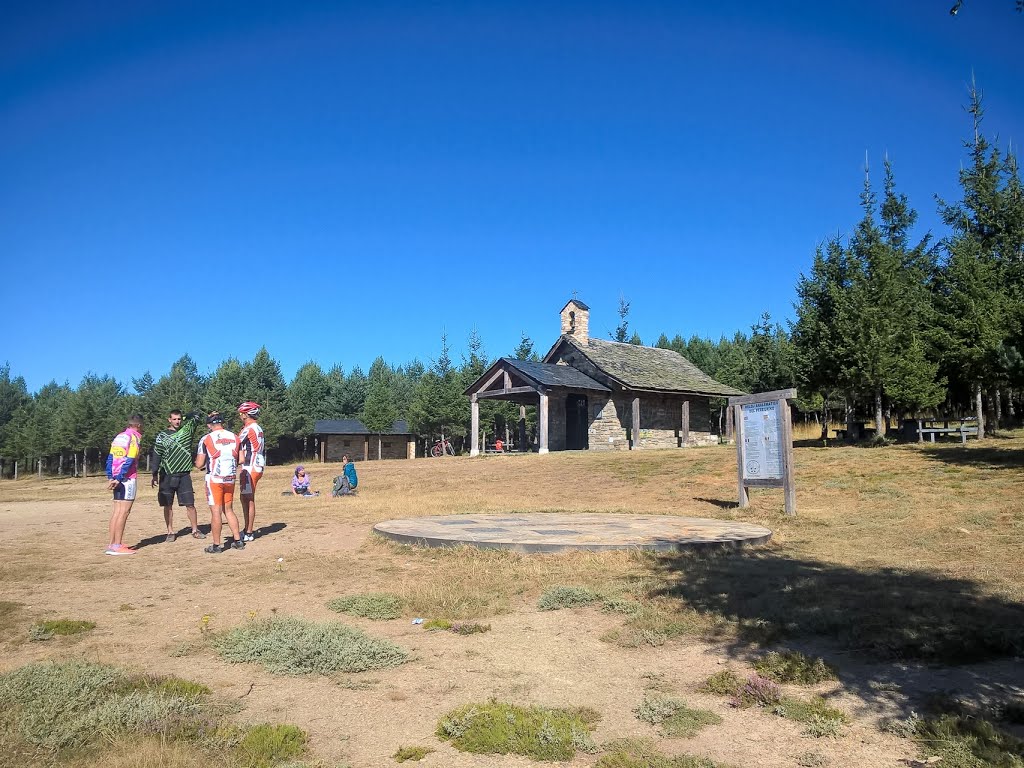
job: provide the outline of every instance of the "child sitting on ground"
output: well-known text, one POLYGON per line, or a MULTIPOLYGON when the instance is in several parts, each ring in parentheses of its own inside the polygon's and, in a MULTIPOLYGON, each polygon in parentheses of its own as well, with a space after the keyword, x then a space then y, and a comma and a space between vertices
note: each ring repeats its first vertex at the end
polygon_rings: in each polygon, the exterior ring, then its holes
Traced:
POLYGON ((294 476, 292 482, 292 494, 299 496, 315 496, 320 494, 310 490, 311 482, 311 475, 306 472, 303 465, 298 465, 295 470, 294 476))

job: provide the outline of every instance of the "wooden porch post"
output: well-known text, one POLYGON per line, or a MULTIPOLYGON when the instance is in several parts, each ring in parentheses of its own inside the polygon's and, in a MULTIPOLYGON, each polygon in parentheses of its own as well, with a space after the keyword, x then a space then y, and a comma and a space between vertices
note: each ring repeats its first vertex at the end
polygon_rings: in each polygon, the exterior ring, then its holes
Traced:
POLYGON ((681 423, 681 441, 683 447, 687 447, 690 429, 690 404, 689 400, 684 400, 682 404, 681 423))
POLYGON ((548 405, 549 399, 546 393, 540 393, 539 416, 539 454, 545 454, 549 452, 548 445, 548 405))
POLYGON ((476 394, 471 395, 471 439, 470 456, 474 457, 479 455, 479 402, 476 394))
POLYGON ((640 399, 637 395, 632 401, 631 436, 632 436, 631 445, 632 451, 640 448, 640 399))
POLYGON ((519 450, 524 452, 528 451, 529 447, 527 443, 526 414, 526 406, 521 404, 519 409, 518 430, 518 436, 519 450))

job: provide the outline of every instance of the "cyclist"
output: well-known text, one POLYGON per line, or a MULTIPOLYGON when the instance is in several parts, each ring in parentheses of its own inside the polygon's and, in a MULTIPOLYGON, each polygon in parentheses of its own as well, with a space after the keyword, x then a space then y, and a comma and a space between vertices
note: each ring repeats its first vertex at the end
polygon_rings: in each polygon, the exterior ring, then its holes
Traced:
POLYGON ((242 549, 246 546, 241 539, 238 520, 233 510, 233 497, 238 455, 238 439, 235 434, 223 428, 223 416, 214 411, 207 418, 209 433, 200 440, 195 464, 196 468, 206 470, 206 493, 211 512, 211 532, 214 543, 203 550, 208 553, 222 553, 227 547, 221 545, 222 513, 226 518, 234 540, 230 546, 235 549, 242 549))
POLYGON ((126 523, 136 496, 137 471, 143 420, 142 414, 134 414, 128 421, 126 429, 113 438, 106 462, 107 488, 113 492, 113 507, 109 525, 109 545, 104 554, 111 555, 134 555, 137 551, 123 545, 122 540, 126 523))
POLYGON ((257 421, 261 412, 260 404, 247 400, 239 406, 238 411, 244 424, 239 436, 240 457, 239 478, 239 489, 241 497, 244 520, 243 542, 249 542, 254 540, 254 525, 256 510, 255 495, 256 485, 261 478, 265 467, 265 442, 263 430, 257 421))

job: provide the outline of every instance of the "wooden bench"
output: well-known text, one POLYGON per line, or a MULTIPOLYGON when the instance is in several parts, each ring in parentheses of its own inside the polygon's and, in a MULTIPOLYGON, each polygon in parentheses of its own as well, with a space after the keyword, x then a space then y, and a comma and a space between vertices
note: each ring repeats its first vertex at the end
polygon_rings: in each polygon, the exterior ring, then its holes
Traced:
POLYGON ((501 449, 499 449, 493 444, 485 444, 484 449, 484 454, 503 454, 508 452, 507 445, 503 445, 501 449))

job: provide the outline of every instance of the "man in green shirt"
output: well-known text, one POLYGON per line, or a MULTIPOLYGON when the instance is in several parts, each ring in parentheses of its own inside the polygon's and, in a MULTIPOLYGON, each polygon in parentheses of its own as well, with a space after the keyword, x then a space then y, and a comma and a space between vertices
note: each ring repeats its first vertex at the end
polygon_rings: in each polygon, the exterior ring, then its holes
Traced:
POLYGON ((153 446, 153 474, 150 487, 156 487, 159 481, 158 502, 162 507, 167 530, 166 542, 173 542, 177 536, 173 524, 173 502, 176 494, 179 505, 185 506, 192 530, 192 537, 199 539, 205 538, 205 534, 199 531, 190 471, 193 467, 194 457, 192 441, 201 419, 200 414, 190 413, 183 417, 182 412, 177 409, 171 411, 168 418, 169 428, 158 434, 153 446))

